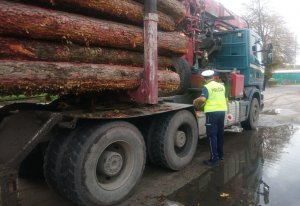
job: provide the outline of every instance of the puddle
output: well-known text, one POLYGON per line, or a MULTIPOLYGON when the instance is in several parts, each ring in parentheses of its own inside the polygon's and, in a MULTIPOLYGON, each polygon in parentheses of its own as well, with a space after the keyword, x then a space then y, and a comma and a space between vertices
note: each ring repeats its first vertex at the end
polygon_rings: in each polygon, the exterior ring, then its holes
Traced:
POLYGON ((192 181, 182 188, 167 197, 167 200, 172 201, 174 205, 199 206, 248 205, 276 205, 280 206, 285 205, 290 206, 299 205, 300 198, 299 194, 300 188, 300 166, 299 162, 300 156, 300 127, 289 125, 282 125, 277 127, 259 128, 257 132, 249 131, 244 132, 246 138, 240 138, 240 141, 231 146, 233 152, 227 155, 225 160, 220 166, 212 168, 198 178, 192 181))

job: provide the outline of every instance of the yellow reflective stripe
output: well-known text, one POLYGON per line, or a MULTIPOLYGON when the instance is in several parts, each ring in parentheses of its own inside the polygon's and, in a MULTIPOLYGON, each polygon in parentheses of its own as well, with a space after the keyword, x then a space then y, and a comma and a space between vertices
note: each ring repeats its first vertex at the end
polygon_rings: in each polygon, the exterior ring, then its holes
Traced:
POLYGON ((227 106, 225 102, 225 107, 222 101, 222 103, 217 102, 219 103, 214 104, 216 105, 211 105, 207 106, 207 104, 204 108, 204 112, 208 112, 223 111, 227 111, 227 106))

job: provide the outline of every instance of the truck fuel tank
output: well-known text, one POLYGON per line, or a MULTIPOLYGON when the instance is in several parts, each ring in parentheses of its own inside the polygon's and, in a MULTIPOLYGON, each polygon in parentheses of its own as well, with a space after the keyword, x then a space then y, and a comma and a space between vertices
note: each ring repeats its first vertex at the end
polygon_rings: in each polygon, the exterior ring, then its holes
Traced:
POLYGON ((244 75, 243 75, 236 73, 231 73, 231 84, 232 82, 231 89, 231 96, 237 98, 241 98, 243 97, 244 81, 244 75))

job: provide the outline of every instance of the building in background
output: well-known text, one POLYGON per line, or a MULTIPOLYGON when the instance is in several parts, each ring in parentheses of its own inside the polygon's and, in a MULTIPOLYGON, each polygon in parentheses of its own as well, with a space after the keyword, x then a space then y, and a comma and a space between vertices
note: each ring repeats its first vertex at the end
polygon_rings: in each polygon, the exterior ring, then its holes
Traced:
POLYGON ((273 71, 273 73, 272 77, 276 82, 277 84, 281 85, 296 84, 300 84, 300 69, 298 70, 277 70, 273 71))

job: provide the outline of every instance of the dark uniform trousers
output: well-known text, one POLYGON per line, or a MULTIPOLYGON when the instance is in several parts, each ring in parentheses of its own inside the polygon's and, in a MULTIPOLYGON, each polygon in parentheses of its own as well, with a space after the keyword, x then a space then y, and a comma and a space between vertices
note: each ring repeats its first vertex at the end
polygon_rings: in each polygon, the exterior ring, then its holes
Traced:
POLYGON ((211 160, 214 161, 218 160, 219 158, 223 158, 224 154, 223 152, 224 136, 224 124, 225 112, 223 111, 220 111, 216 112, 210 112, 206 113, 206 133, 209 141, 210 147, 211 156, 211 160))

